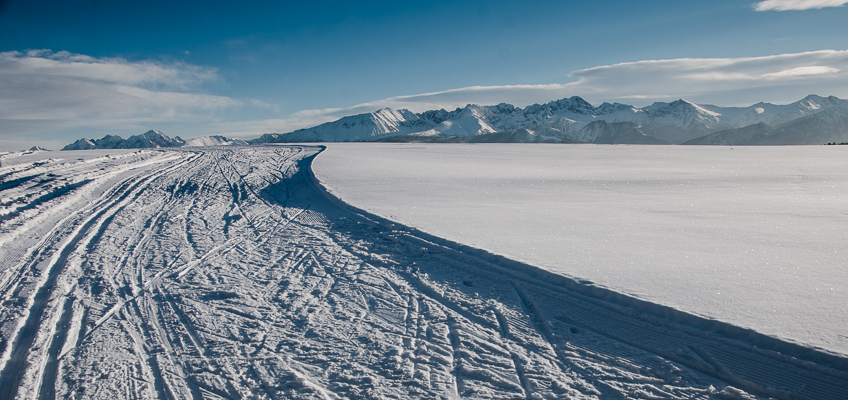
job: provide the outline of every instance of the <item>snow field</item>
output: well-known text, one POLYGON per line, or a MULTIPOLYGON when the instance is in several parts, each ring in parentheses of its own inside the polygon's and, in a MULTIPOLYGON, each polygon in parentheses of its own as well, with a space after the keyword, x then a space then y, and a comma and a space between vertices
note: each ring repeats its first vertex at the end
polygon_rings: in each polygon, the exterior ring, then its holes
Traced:
POLYGON ((545 272, 402 227, 373 215, 358 212, 325 196, 308 168, 320 148, 304 146, 210 148, 137 152, 120 159, 80 160, 38 173, 40 160, 22 158, 0 182, 9 182, 37 173, 38 177, 3 189, 17 192, 16 208, 46 189, 43 179, 89 183, 58 194, 33 207, 35 215, 18 214, 0 227, 0 235, 15 235, 16 239, 0 246, 3 273, 11 277, 0 282, 0 351, 5 355, 0 366, 0 398, 276 398, 299 399, 450 398, 672 398, 845 398, 848 394, 848 369, 843 360, 816 353, 793 355, 791 347, 760 340, 757 348, 734 337, 688 325, 685 318, 660 317, 612 295, 588 291, 545 272), (47 214, 40 225, 25 221, 47 214))
POLYGON ((433 235, 489 251, 575 279, 660 304, 843 356, 848 354, 845 322, 848 318, 848 276, 843 245, 848 239, 848 172, 844 150, 823 146, 793 147, 704 147, 561 145, 459 145, 333 144, 316 159, 314 169, 322 184, 347 203, 433 235))

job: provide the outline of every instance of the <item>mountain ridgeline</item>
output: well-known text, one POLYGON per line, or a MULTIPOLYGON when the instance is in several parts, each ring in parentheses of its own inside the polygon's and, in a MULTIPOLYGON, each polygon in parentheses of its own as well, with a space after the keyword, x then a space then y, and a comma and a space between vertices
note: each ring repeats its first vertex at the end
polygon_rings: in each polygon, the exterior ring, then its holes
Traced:
POLYGON ((362 142, 366 141, 460 143, 565 143, 644 144, 741 145, 809 145, 848 141, 848 100, 810 95, 791 104, 779 105, 761 102, 747 107, 726 107, 696 104, 682 99, 668 103, 658 102, 644 108, 618 103, 604 103, 596 107, 577 96, 522 108, 503 103, 492 106, 469 105, 449 112, 443 109, 414 113, 408 110, 381 109, 370 113, 349 116, 313 127, 282 134, 269 133, 248 142, 217 136, 206 136, 186 141, 178 137, 171 138, 158 131, 151 131, 125 139, 110 135, 98 140, 81 139, 62 150, 101 148, 135 148, 317 142, 362 142))
POLYGON ((824 144, 830 141, 848 141, 848 101, 833 97, 810 95, 799 101, 785 105, 758 103, 748 107, 725 107, 697 104, 683 100, 666 103, 658 102, 643 108, 617 103, 604 103, 596 107, 577 96, 544 104, 535 104, 522 109, 505 103, 493 106, 468 105, 453 111, 439 110, 416 113, 386 108, 370 113, 345 117, 335 121, 283 134, 266 134, 250 143, 385 141, 396 142, 493 142, 643 144, 712 144, 721 145, 824 144))
POLYGON ((116 149, 160 148, 191 146, 236 145, 245 145, 249 143, 239 139, 233 139, 215 135, 199 137, 187 141, 177 136, 172 138, 159 131, 151 130, 142 134, 132 136, 127 139, 114 135, 108 135, 100 139, 88 139, 82 138, 64 147, 62 150, 116 149))

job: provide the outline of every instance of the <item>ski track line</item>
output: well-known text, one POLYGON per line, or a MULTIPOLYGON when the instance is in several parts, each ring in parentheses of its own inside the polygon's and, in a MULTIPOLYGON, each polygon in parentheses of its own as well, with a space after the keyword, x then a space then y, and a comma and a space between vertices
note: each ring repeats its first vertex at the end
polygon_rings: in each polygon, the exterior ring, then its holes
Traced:
MULTIPOLYGON (((520 383, 523 390, 525 399, 529 397, 532 393, 532 391, 525 372, 523 362, 518 354, 512 348, 512 347, 508 341, 504 343, 513 362, 513 367, 516 373, 516 377, 520 383)), ((492 311, 495 315, 501 337, 507 341, 509 338, 509 325, 507 320, 498 306, 494 306, 492 311)))
POLYGON ((234 192, 234 200, 233 205, 239 209, 240 214, 244 216, 244 218, 248 220, 249 224, 256 230, 254 223, 253 218, 242 209, 237 186, 233 184, 227 176, 220 164, 220 163, 217 157, 215 161, 218 170, 224 178, 230 190, 234 192))
MULTIPOLYGON (((143 337, 150 337, 149 332, 146 336, 143 332, 140 336, 138 330, 144 329, 138 324, 130 325, 129 318, 124 316, 118 319, 123 329, 130 337, 133 343, 134 354, 139 360, 139 364, 142 369, 142 373, 148 378, 144 381, 147 382, 150 393, 157 393, 159 399, 176 399, 166 382, 158 361, 155 356, 150 355, 145 348, 143 337)), ((137 309, 135 313, 140 313, 137 309)))

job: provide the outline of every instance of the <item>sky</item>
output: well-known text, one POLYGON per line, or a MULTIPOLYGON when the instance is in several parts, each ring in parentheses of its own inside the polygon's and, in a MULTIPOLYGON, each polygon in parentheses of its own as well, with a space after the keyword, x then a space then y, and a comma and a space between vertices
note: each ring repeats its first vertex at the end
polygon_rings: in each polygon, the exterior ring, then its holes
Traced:
POLYGON ((154 129, 185 138, 216 134, 247 139, 271 132, 282 133, 385 107, 424 110, 507 103, 522 107, 577 95, 596 105, 606 101, 642 106, 681 98, 698 103, 744 107, 762 101, 785 105, 811 94, 848 98, 848 0, 682 1, 653 0, 647 3, 622 0, 512 2, 508 1, 248 1, 238 5, 230 1, 0 0, 0 151, 20 150, 37 144, 55 150, 81 137, 98 138, 112 133, 126 137, 154 129))

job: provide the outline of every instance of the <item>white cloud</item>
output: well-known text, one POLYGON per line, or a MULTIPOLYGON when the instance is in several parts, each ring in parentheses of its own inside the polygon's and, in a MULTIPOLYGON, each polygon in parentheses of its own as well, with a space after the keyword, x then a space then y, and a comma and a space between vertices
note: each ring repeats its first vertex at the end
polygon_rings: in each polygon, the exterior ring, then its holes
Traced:
POLYGON ((131 62, 118 58, 99 58, 66 52, 52 52, 48 50, 32 50, 25 52, 0 52, 0 134, 8 138, 32 133, 81 127, 103 127, 150 122, 200 120, 207 119, 212 112, 240 105, 240 101, 220 96, 196 93, 197 87, 219 77, 213 69, 178 63, 131 62))
POLYGON ((760 101, 791 102, 811 93, 843 96, 848 95, 848 51, 823 50, 808 52, 757 57, 696 59, 691 58, 639 61, 591 68, 573 72, 569 75, 580 80, 570 85, 575 92, 596 99, 616 99, 637 96, 652 100, 670 100, 676 98, 684 98, 694 101, 717 103, 723 105, 742 105, 760 101))
POLYGON ((829 7, 837 7, 845 5, 848 1, 848 0, 766 0, 754 4, 755 11, 783 11, 798 10, 819 9, 829 7))
POLYGON ((217 79, 217 74, 211 69, 180 63, 165 65, 148 61, 131 62, 118 58, 95 58, 87 55, 75 54, 66 51, 54 52, 47 50, 30 50, 26 52, 13 51, 0 53, 0 68, 3 74, 24 74, 38 76, 51 76, 127 85, 150 85, 181 89, 189 87, 201 82, 217 79))
POLYGON ((839 69, 833 67, 823 66, 806 66, 802 67, 797 67, 777 72, 764 74, 763 77, 774 79, 785 78, 799 78, 808 77, 816 75, 820 75, 835 74, 841 72, 839 69))
POLYGON ((788 103, 798 100, 809 94, 848 96, 848 51, 823 50, 809 52, 757 57, 729 58, 688 58, 629 62, 595 67, 572 72, 568 75, 577 80, 573 82, 540 85, 474 86, 443 91, 387 98, 344 108, 319 109, 299 111, 284 119, 262 121, 264 131, 286 132, 334 120, 347 115, 370 112, 385 107, 397 109, 405 108, 415 112, 443 108, 450 110, 470 103, 488 105, 504 102, 521 106, 579 95, 596 105, 603 101, 618 101, 641 106, 657 101, 669 101, 681 98, 697 102, 729 106, 734 105, 748 105, 761 101, 788 103))

